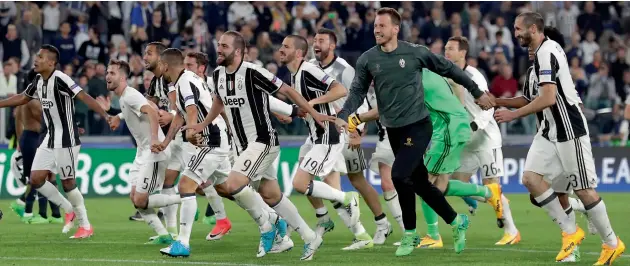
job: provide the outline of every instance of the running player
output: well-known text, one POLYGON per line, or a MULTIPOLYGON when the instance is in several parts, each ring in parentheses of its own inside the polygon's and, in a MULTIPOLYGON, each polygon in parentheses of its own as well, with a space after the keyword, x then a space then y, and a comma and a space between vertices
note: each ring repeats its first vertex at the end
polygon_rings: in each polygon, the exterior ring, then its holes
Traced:
MULTIPOLYGON (((354 242, 343 250, 351 250, 369 248, 375 244, 379 245, 384 243, 393 230, 383 211, 376 191, 368 182, 362 172, 367 168, 362 148, 351 145, 351 141, 361 144, 361 127, 357 134, 342 133, 341 136, 348 145, 343 145, 342 155, 346 165, 347 176, 351 183, 363 197, 373 213, 375 222, 377 226, 373 242, 360 221, 353 225, 349 223, 348 214, 341 204, 334 204, 335 208, 342 220, 355 236, 354 242)), ((322 27, 317 33, 313 45, 315 56, 310 62, 319 66, 328 76, 332 77, 346 88, 350 88, 354 74, 354 68, 343 59, 335 54, 337 38, 335 32, 322 27)), ((334 225, 322 200, 310 201, 314 205, 318 219, 317 232, 322 234, 333 229, 334 225)), ((312 147, 312 138, 307 138, 306 143, 300 147, 300 161, 312 147)), ((339 111, 345 102, 345 96, 332 102, 335 112, 339 111)), ((367 111, 367 105, 363 104, 356 112, 362 112, 367 111)))
POLYGON ((159 128, 158 122, 157 107, 151 104, 143 95, 133 88, 127 85, 127 80, 129 73, 129 66, 125 61, 111 60, 108 67, 106 78, 108 91, 113 91, 119 98, 121 109, 121 114, 125 117, 126 124, 137 144, 137 150, 133 168, 130 172, 130 182, 132 186, 130 196, 135 207, 141 214, 145 222, 160 236, 150 243, 155 244, 171 244, 173 239, 159 219, 154 209, 180 203, 180 197, 176 195, 154 194, 162 188, 167 161, 170 155, 170 149, 157 153, 151 153, 151 145, 160 143, 164 138, 164 134, 159 128))
POLYGON ((365 53, 358 59, 356 73, 348 98, 336 122, 339 127, 346 128, 348 116, 356 111, 363 101, 373 79, 381 113, 381 120, 387 128, 390 138, 390 142, 396 158, 392 171, 392 176, 401 207, 406 231, 396 253, 399 257, 409 255, 419 243, 419 237, 416 232, 415 192, 437 211, 444 220, 453 227, 456 253, 461 252, 465 245, 465 235, 468 225, 468 216, 458 215, 447 202, 443 195, 428 179, 428 172, 419 155, 424 153, 429 142, 432 131, 428 110, 424 102, 421 77, 423 68, 429 68, 445 76, 450 77, 470 90, 484 108, 490 108, 492 104, 491 99, 478 89, 476 85, 464 72, 442 57, 433 54, 425 47, 397 40, 397 36, 400 29, 401 16, 396 10, 389 8, 382 8, 377 11, 374 33, 377 45, 365 53))
POLYGON ((282 194, 276 180, 277 173, 271 166, 278 156, 280 149, 276 131, 270 121, 269 95, 278 92, 286 95, 300 107, 307 111, 321 127, 324 121, 333 118, 318 113, 298 93, 268 71, 253 64, 243 61, 243 52, 246 45, 242 35, 238 32, 228 31, 222 35, 219 41, 217 62, 220 66, 213 72, 214 88, 214 102, 210 111, 204 122, 189 128, 193 132, 199 132, 225 110, 234 131, 236 151, 238 155, 228 178, 229 191, 236 201, 258 224, 262 233, 258 256, 262 256, 271 250, 276 235, 275 225, 269 222, 270 213, 261 207, 264 203, 258 200, 255 192, 247 185, 251 182, 260 183, 257 187, 264 200, 298 232, 306 243, 300 260, 310 260, 323 241, 304 221, 291 201, 282 194))
POLYGON ((48 131, 34 158, 31 174, 31 185, 51 201, 64 209, 65 213, 65 224, 62 232, 67 233, 74 225, 75 217, 79 220, 79 230, 70 238, 87 238, 93 234, 93 228, 89 223, 83 197, 76 185, 75 172, 78 162, 78 155, 80 148, 80 144, 78 128, 73 119, 74 105, 73 98, 77 97, 82 101, 92 110, 100 114, 103 118, 108 119, 108 115, 93 98, 86 93, 69 77, 62 72, 56 69, 59 57, 59 51, 53 46, 44 44, 37 54, 34 60, 35 71, 39 74, 25 92, 5 100, 0 101, 0 108, 23 105, 36 98, 40 100, 48 131), (69 199, 65 199, 53 184, 47 181, 50 173, 60 173, 63 187, 69 199))
MULTIPOLYGON (((475 104, 472 95, 464 92, 462 96, 465 107, 471 120, 470 125, 473 132, 470 140, 461 153, 461 165, 451 178, 465 182, 470 182, 471 175, 480 169, 483 185, 496 184, 492 187, 497 187, 501 202, 489 202, 495 210, 499 227, 504 229, 504 235, 495 245, 512 245, 520 242, 520 234, 514 223, 508 201, 500 190, 499 176, 503 176, 503 169, 502 140, 499 128, 493 117, 494 110, 483 110, 475 104)), ((445 47, 445 57, 464 70, 484 93, 488 91, 488 85, 483 75, 475 68, 466 64, 466 59, 469 45, 466 37, 451 37, 445 47)), ((460 92, 459 85, 454 85, 460 92)))
POLYGON ((562 229, 562 247, 555 260, 560 261, 569 256, 582 241, 585 235, 584 231, 569 218, 553 190, 547 182, 543 182, 543 177, 554 180, 561 174, 570 180, 568 184, 584 204, 587 213, 602 238, 602 251, 595 265, 611 265, 625 250, 625 245, 616 235, 612 229, 604 203, 595 190, 597 181, 586 120, 579 106, 580 101, 569 72, 569 66, 563 50, 556 42, 545 37, 543 29, 544 21, 540 14, 532 12, 524 12, 517 17, 515 23, 515 35, 521 46, 535 50, 534 63, 534 71, 539 87, 538 96, 526 105, 516 110, 499 110, 494 113, 498 122, 508 122, 523 116, 542 111, 543 121, 529 151, 526 161, 523 182, 535 199, 562 229))

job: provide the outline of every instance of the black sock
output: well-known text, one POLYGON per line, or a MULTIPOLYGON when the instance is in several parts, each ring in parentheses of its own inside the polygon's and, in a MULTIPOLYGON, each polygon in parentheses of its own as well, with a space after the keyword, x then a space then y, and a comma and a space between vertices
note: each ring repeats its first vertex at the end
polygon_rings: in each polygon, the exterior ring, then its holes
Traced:
POLYGON ((35 196, 37 192, 37 190, 31 186, 30 185, 27 189, 27 192, 25 208, 25 213, 32 213, 35 200, 35 196))
POLYGON ((39 215, 44 218, 48 218, 47 215, 47 208, 48 202, 47 198, 40 193, 38 193, 38 201, 39 211, 39 215))
POLYGON ((215 213, 214 212, 211 206, 209 205, 211 204, 208 204, 206 209, 205 216, 207 217, 214 216, 215 213))

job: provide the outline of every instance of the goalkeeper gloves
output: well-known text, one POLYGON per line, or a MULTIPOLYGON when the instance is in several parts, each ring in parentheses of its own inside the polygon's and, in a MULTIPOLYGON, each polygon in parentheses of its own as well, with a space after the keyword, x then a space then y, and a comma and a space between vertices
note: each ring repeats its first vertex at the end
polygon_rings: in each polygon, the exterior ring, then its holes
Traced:
POLYGON ((359 118, 359 115, 356 113, 348 117, 348 131, 350 132, 354 132, 356 131, 358 126, 363 123, 359 118))

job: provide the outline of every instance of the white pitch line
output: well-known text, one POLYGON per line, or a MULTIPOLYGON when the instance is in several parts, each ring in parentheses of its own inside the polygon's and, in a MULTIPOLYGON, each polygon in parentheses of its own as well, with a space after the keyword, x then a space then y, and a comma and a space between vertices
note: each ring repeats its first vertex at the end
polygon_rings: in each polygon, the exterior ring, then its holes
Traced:
MULTIPOLYGON (((174 259, 164 260, 129 260, 105 259, 73 258, 52 258, 30 257, 6 257, 2 256, 0 259, 5 260, 17 260, 40 261, 52 261, 75 262, 93 262, 116 263, 139 264, 167 264, 190 265, 216 265, 239 266, 260 266, 257 264, 241 264, 237 263, 217 262, 206 262, 184 261, 178 261, 174 259)), ((274 266, 280 266, 278 265, 271 265, 274 266)))
MULTIPOLYGON (((498 251, 502 252, 509 251, 527 253, 548 253, 553 254, 558 253, 554 251, 542 250, 530 250, 526 249, 506 248, 466 248, 466 250, 490 251, 498 251)), ((584 252, 580 251, 581 254, 591 255, 598 256, 600 255, 600 253, 594 252, 584 252)), ((621 257, 626 258, 630 258, 630 255, 621 255, 621 257)))

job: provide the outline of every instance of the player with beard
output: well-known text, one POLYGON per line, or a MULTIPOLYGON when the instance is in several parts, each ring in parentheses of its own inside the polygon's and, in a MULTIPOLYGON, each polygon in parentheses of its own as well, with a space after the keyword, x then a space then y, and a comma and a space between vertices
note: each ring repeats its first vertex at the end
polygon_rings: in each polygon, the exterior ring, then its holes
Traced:
POLYGON ((534 113, 543 112, 541 125, 527 156, 523 178, 523 183, 535 199, 562 230, 562 247, 555 260, 561 261, 567 258, 584 239, 585 233, 565 211, 553 189, 548 182, 544 182, 545 178, 553 184, 555 179, 564 177, 568 179, 567 190, 571 188, 584 204, 586 212, 599 233, 603 243, 601 253, 595 265, 611 265, 625 250, 625 245, 614 232, 610 223, 604 202, 595 190, 597 181, 586 120, 579 105, 581 101, 577 93, 570 73, 567 59, 563 49, 558 43, 546 37, 543 30, 544 20, 540 14, 532 12, 524 12, 517 17, 515 23, 515 35, 521 46, 535 51, 533 75, 535 75, 538 86, 537 96, 524 106, 515 110, 497 110, 494 115, 498 122, 507 122, 534 113))
MULTIPOLYGON (((377 226, 373 241, 360 222, 353 225, 349 224, 347 212, 340 204, 334 204, 335 208, 342 220, 355 236, 355 242, 345 249, 351 250, 370 247, 374 244, 378 245, 383 244, 388 236, 392 233, 393 229, 382 209, 377 192, 368 182, 362 172, 367 168, 363 152, 360 147, 363 125, 360 125, 358 132, 342 134, 348 145, 344 145, 342 153, 346 166, 347 176, 351 183, 363 197, 374 215, 374 219, 377 226)), ((335 53, 337 38, 335 32, 325 28, 321 28, 316 35, 313 45, 315 57, 310 63, 316 64, 328 75, 340 83, 346 88, 350 88, 354 75, 354 68, 347 63, 343 58, 338 57, 335 53)), ((323 202, 311 198, 311 203, 316 209, 316 214, 318 218, 318 233, 328 232, 334 228, 334 224, 331 219, 323 202)), ((310 137, 300 148, 300 161, 313 145, 310 137)), ((340 110, 346 100, 345 96, 332 102, 336 113, 340 110)), ((368 106, 366 102, 355 113, 362 113, 368 111, 368 106)))
POLYGON ((305 242, 301 260, 310 260, 323 241, 304 221, 291 201, 282 194, 277 181, 277 174, 272 166, 279 154, 280 149, 277 133, 270 119, 269 94, 280 92, 309 113, 319 125, 323 126, 323 122, 333 120, 333 117, 317 113, 302 96, 268 71, 251 63, 243 61, 246 43, 239 32, 229 31, 222 35, 218 44, 218 57, 217 62, 220 66, 213 73, 214 104, 203 122, 197 125, 188 127, 192 133, 199 132, 225 110, 234 131, 235 148, 238 155, 228 178, 228 186, 231 194, 239 205, 249 213, 259 225, 261 233, 261 246, 259 250, 259 256, 263 255, 271 250, 275 235, 275 226, 267 221, 270 213, 262 207, 266 202, 300 234, 305 242), (251 180, 265 201, 257 200, 256 194, 249 185, 251 180))
POLYGON ((170 153, 169 149, 156 153, 151 152, 151 145, 160 143, 165 138, 163 133, 159 128, 157 110, 155 104, 149 102, 143 95, 133 88, 127 85, 127 80, 129 73, 129 66, 125 61, 111 60, 108 67, 106 78, 108 90, 114 92, 119 98, 122 113, 125 118, 126 124, 137 144, 137 150, 130 176, 130 182, 132 186, 130 197, 135 207, 141 214, 145 222, 158 234, 158 238, 151 242, 151 244, 171 244, 174 240, 159 219, 154 209, 181 203, 181 198, 177 195, 153 194, 162 189, 165 173, 170 153))
POLYGON ((336 123, 338 127, 347 129, 349 116, 363 103, 370 85, 373 80, 380 114, 380 120, 387 128, 392 149, 395 155, 395 160, 392 170, 392 177, 402 210, 405 229, 401 244, 396 253, 399 257, 409 255, 419 243, 419 237, 416 231, 415 192, 452 227, 456 253, 461 252, 465 245, 465 232, 468 226, 468 219, 466 215, 458 215, 449 204, 440 190, 429 181, 428 171, 420 154, 424 154, 432 134, 432 127, 428 110, 425 104, 424 93, 421 77, 424 68, 434 71, 438 74, 450 78, 470 91, 484 109, 489 109, 494 104, 463 71, 441 56, 433 54, 425 47, 398 40, 397 36, 400 30, 401 16, 396 10, 389 8, 382 8, 377 11, 374 32, 377 45, 361 55, 357 62, 356 72, 349 95, 343 108, 340 112, 336 123))

